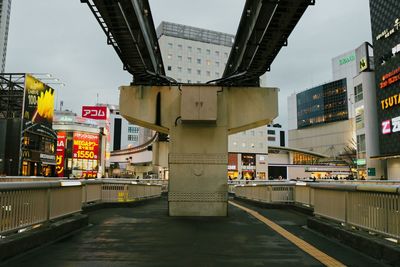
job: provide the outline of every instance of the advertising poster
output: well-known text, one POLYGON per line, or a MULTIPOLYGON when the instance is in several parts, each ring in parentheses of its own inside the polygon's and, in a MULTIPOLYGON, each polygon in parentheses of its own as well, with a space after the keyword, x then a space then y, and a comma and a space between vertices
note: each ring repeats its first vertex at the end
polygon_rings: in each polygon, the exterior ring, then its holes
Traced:
POLYGON ((74 176, 84 178, 92 178, 97 177, 98 168, 99 152, 99 136, 95 134, 91 134, 85 133, 74 132, 73 139, 73 172, 74 176))
POLYGON ((56 134, 52 129, 52 124, 54 112, 54 89, 48 86, 32 76, 28 74, 25 77, 25 101, 23 113, 24 122, 23 126, 24 130, 28 130, 39 133, 56 138, 56 134))
POLYGON ((99 141, 99 136, 95 134, 90 134, 84 133, 74 132, 73 139, 73 158, 78 159, 85 159, 96 160, 98 159, 99 141))
POLYGON ((65 159, 65 150, 67 138, 66 137, 66 132, 58 132, 57 135, 57 141, 56 160, 56 172, 58 177, 64 177, 65 159))

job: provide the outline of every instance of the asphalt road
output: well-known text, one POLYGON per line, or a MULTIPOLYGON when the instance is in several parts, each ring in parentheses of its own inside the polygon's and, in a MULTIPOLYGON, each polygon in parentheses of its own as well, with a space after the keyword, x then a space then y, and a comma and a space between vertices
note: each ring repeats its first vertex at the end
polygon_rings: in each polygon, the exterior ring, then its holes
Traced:
MULTIPOLYGON (((90 213, 90 226, 75 234, 52 244, 41 247, 6 263, 8 267, 19 266, 61 266, 65 267, 78 266, 110 267, 119 266, 276 266, 323 266, 321 263, 303 251, 259 221, 245 212, 233 206, 229 205, 229 216, 225 218, 196 218, 168 217, 167 212, 167 203, 166 198, 145 203, 133 208, 111 208, 99 210, 90 213)), ((262 214, 287 230, 317 247, 322 251, 348 266, 385 266, 377 261, 339 243, 328 239, 321 235, 306 228, 306 216, 289 210, 265 209, 246 205, 262 214)))

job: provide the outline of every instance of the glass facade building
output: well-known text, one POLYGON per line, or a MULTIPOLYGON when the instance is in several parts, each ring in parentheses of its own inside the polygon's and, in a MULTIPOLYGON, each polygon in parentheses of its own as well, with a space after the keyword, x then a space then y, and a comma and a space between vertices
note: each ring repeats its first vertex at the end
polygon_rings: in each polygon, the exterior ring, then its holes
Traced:
POLYGON ((297 94, 296 98, 297 104, 297 120, 298 128, 302 128, 323 123, 326 123, 347 120, 348 118, 347 89, 346 79, 344 78, 312 88, 303 92, 297 94))

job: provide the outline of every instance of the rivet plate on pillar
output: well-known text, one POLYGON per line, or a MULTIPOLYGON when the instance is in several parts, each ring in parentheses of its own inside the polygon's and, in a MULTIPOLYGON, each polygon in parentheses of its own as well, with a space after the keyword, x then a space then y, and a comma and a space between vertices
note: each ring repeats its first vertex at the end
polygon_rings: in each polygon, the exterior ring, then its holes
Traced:
POLYGON ((205 154, 195 153, 171 153, 169 156, 169 163, 172 164, 213 164, 217 165, 228 164, 228 155, 224 153, 205 154))
POLYGON ((168 196, 168 200, 170 201, 179 202, 222 202, 227 201, 227 192, 169 192, 168 196))

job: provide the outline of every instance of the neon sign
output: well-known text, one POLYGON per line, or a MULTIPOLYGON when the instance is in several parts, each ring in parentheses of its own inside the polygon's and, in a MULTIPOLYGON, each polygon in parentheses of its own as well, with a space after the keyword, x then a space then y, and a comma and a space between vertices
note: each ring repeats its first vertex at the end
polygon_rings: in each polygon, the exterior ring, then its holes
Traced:
POLYGON ((395 83, 400 80, 400 67, 398 67, 398 68, 382 76, 382 81, 379 86, 380 86, 380 89, 383 89, 388 86, 395 83))
POLYGON ((386 135, 387 134, 398 132, 400 132, 400 116, 393 118, 390 120, 381 121, 383 122, 381 124, 382 128, 382 134, 386 135))

